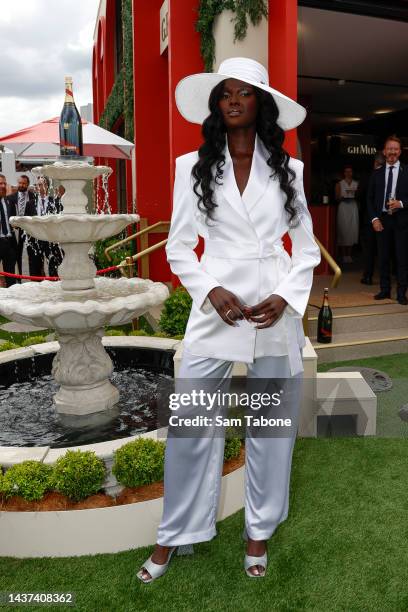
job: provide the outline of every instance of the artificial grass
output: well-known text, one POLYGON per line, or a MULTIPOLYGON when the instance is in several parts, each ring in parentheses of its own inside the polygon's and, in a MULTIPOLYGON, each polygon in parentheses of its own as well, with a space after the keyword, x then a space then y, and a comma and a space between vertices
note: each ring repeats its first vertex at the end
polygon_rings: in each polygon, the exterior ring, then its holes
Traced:
MULTIPOLYGON (((297 439, 293 459, 289 518, 278 529, 269 542, 269 566, 265 579, 250 579, 243 572, 244 543, 242 539, 243 515, 242 510, 219 524, 218 535, 213 541, 196 545, 194 557, 174 557, 165 576, 150 585, 144 585, 134 578, 135 572, 151 552, 151 547, 117 554, 57 559, 20 559, 4 558, 0 560, 0 582, 2 591, 76 591, 75 610, 86 612, 166 611, 279 612, 299 611, 330 612, 404 611, 408 609, 408 587, 406 569, 408 561, 406 509, 408 505, 408 453, 406 440, 369 438, 297 439)), ((31 610, 46 609, 32 605, 31 610)))
POLYGON ((408 378, 408 353, 396 353, 398 354, 385 355, 339 361, 335 362, 319 363, 317 369, 320 372, 326 372, 332 368, 346 366, 348 365, 374 368, 385 372, 392 378, 408 378))

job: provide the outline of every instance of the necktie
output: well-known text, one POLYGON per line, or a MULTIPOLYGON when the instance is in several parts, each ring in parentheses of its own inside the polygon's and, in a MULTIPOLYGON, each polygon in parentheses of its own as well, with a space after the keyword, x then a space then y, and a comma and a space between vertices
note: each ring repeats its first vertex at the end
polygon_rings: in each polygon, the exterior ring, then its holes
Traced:
POLYGON ((8 227, 5 210, 4 209, 4 201, 2 198, 0 201, 0 208, 1 224, 2 236, 7 237, 9 233, 8 227))
POLYGON ((20 216, 24 216, 25 214, 25 193, 21 192, 18 192, 18 215, 20 216))
POLYGON ((44 215, 45 213, 45 199, 43 198, 41 198, 41 208, 40 215, 44 215))
POLYGON ((385 199, 385 203, 387 203, 393 190, 392 191, 393 181, 393 172, 394 166, 390 166, 389 168, 388 179, 387 183, 385 199))

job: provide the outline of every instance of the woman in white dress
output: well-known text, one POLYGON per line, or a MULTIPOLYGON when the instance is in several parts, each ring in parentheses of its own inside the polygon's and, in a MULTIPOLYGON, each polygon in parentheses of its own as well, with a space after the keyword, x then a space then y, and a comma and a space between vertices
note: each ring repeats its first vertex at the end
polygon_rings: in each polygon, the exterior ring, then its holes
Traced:
MULTIPOLYGON (((243 566, 249 577, 264 577, 267 564, 266 543, 288 514, 291 461, 296 434, 303 375, 301 348, 305 345, 302 323, 313 279, 313 269, 320 263, 320 251, 314 239, 311 217, 304 197, 301 162, 291 158, 283 148, 284 131, 300 124, 305 116, 305 109, 268 85, 268 73, 262 65, 248 58, 230 58, 221 64, 217 73, 202 73, 185 77, 176 88, 176 100, 179 111, 188 121, 201 124, 204 141, 200 149, 177 158, 171 224, 166 251, 170 267, 190 293, 193 303, 184 339, 183 354, 176 382, 176 393, 192 393, 197 381, 215 394, 220 389, 227 394, 234 361, 247 362, 249 386, 265 384, 270 389, 279 378, 278 390, 288 391, 283 400, 293 418, 293 428, 289 431, 260 434, 248 427, 246 436, 245 535, 248 544, 243 566), (292 241, 292 258, 283 248, 282 237, 288 230, 292 241), (200 262, 194 252, 200 235, 205 239, 205 250, 200 262)), ((204 434, 179 437, 169 428, 166 446, 164 485, 164 508, 154 552, 136 575, 144 582, 150 582, 165 573, 174 549, 212 539, 216 534, 216 521, 223 462, 224 438, 210 427, 204 434)), ((184 410, 191 416, 199 412, 192 401, 184 410)))
POLYGON ((339 254, 343 263, 352 263, 352 246, 358 243, 359 227, 359 216, 358 207, 356 199, 356 193, 358 189, 358 182, 353 179, 353 170, 351 166, 344 167, 344 178, 336 184, 336 200, 339 202, 337 212, 337 244, 339 248, 339 254))

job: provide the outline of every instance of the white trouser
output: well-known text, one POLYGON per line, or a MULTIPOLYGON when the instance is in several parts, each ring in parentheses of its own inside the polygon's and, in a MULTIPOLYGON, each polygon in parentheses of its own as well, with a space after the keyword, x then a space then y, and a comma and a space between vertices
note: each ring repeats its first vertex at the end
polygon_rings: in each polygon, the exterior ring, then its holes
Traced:
MULTIPOLYGON (((216 521, 223 465, 224 437, 216 426, 212 434, 199 437, 168 437, 166 446, 164 480, 164 506, 162 519, 158 529, 157 543, 166 547, 208 541, 216 535, 216 521)), ((268 540, 279 524, 287 518, 289 501, 289 487, 292 456, 295 440, 301 395, 303 372, 291 378, 288 356, 268 356, 255 359, 253 364, 248 364, 248 382, 251 387, 251 379, 274 380, 287 381, 292 391, 290 413, 296 420, 296 426, 292 429, 289 437, 256 437, 246 434, 245 475, 245 523, 248 536, 255 540, 268 540), (294 393, 293 381, 295 377, 296 389, 294 393)), ((207 392, 211 387, 211 379, 214 379, 213 391, 219 389, 226 394, 230 386, 233 362, 196 356, 184 350, 175 388, 176 392, 186 392, 190 381, 201 378, 206 379, 205 386, 207 392)))

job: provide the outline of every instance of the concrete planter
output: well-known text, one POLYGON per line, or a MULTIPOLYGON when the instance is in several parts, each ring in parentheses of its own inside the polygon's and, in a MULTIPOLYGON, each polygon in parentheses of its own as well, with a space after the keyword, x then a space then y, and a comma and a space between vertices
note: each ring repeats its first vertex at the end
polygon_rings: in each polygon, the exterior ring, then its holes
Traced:
MULTIPOLYGON (((57 557, 91 555, 103 553, 114 553, 154 544, 158 525, 162 514, 163 497, 151 500, 120 506, 95 509, 64 511, 32 512, 0 512, 0 556, 8 556, 17 558, 40 557, 57 557)), ((244 497, 244 465, 236 470, 222 477, 222 484, 218 520, 224 519, 243 507, 244 497)))

